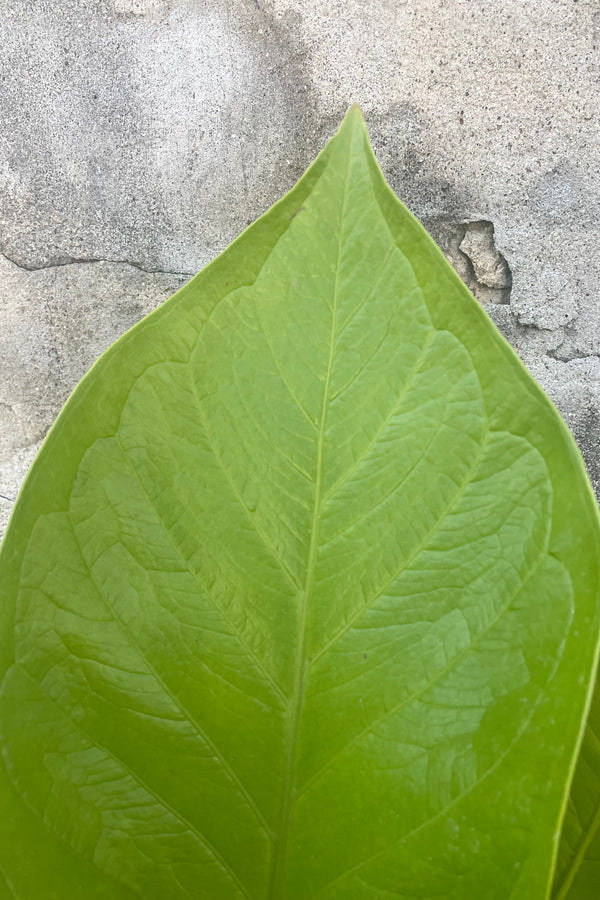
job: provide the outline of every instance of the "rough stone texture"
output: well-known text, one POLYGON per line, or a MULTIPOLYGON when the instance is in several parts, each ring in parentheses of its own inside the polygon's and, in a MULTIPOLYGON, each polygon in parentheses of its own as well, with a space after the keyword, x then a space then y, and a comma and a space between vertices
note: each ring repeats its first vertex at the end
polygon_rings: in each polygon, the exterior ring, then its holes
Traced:
POLYGON ((448 259, 474 295, 482 304, 493 303, 509 303, 512 285, 512 274, 505 258, 495 245, 495 232, 493 223, 485 221, 479 221, 455 224, 445 223, 437 229, 438 240, 448 259))
POLYGON ((39 443, 76 381, 105 347, 206 263, 295 182, 355 100, 361 103, 378 157, 394 190, 426 225, 564 415, 581 446, 597 490, 600 486, 600 140, 600 11, 597 0, 257 0, 28 0, 4 0, 0 28, 0 397, 4 426, 0 439, 0 527, 39 443))

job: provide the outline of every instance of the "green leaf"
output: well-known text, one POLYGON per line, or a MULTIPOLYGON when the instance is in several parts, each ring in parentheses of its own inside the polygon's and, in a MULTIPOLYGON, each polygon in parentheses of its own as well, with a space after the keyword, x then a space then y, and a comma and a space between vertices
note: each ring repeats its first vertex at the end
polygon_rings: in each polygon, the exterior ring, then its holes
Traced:
POLYGON ((566 791, 584 720, 598 640, 598 516, 580 456, 559 416, 421 227, 388 188, 373 156, 360 112, 356 107, 296 187, 180 292, 116 343, 84 378, 56 422, 27 480, 11 521, 0 561, 2 633, 0 867, 5 895, 21 898, 143 898, 147 900, 413 900, 430 897, 542 900, 547 896, 566 791))
POLYGON ((571 789, 560 845, 553 894, 554 900, 597 900, 600 882, 600 690, 597 683, 571 789))

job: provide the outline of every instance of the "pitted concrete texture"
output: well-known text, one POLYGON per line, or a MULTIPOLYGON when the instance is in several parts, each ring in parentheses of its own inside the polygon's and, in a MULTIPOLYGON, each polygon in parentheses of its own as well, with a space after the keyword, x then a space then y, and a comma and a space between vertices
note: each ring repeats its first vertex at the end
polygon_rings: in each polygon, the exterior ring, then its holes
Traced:
POLYGON ((245 226, 289 189, 338 125, 350 102, 361 103, 379 160, 392 187, 429 230, 563 414, 581 446, 596 489, 600 489, 600 145, 600 7, 597 0, 255 0, 28 0, 4 0, 0 25, 0 395, 4 428, 0 437, 0 517, 7 514, 29 462, 68 393, 99 352, 224 248, 245 226))

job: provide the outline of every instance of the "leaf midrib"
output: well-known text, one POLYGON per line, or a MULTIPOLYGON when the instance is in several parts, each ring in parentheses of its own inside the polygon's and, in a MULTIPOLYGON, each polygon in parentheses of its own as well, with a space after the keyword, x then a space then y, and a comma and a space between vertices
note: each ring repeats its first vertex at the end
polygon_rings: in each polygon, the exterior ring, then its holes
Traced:
POLYGON ((296 797, 295 779, 298 755, 300 726, 306 686, 306 635, 309 603, 314 587, 321 504, 323 500, 323 480, 324 442, 337 334, 336 335, 339 292, 339 278, 343 243, 342 234, 346 208, 347 186, 351 167, 352 149, 351 144, 343 187, 340 218, 338 247, 332 308, 332 318, 328 365, 324 384, 321 414, 318 431, 314 503, 305 586, 299 597, 299 622, 293 693, 291 698, 288 752, 278 829, 274 847, 273 859, 269 881, 268 900, 280 900, 284 869, 291 828, 292 813, 296 797))

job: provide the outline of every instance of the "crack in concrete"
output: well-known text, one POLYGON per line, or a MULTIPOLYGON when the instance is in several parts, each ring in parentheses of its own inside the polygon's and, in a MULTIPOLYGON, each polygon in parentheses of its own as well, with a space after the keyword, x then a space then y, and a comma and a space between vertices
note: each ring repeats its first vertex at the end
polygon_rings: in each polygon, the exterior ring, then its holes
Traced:
POLYGON ((130 260, 89 257, 91 258, 63 257, 56 261, 46 264, 37 266, 29 265, 19 262, 9 254, 8 254, 4 248, 0 248, 0 255, 10 263, 21 270, 27 272, 38 272, 58 268, 64 268, 73 265, 78 265, 104 263, 108 263, 128 266, 146 274, 156 274, 173 275, 181 277, 190 278, 198 273, 192 272, 183 272, 165 269, 155 269, 146 267, 130 260))
POLYGON ((546 355, 560 362, 566 363, 574 361, 582 361, 592 359, 600 359, 600 353, 596 353, 592 352, 588 353, 568 352, 559 355, 562 344, 558 348, 547 350, 546 355))
MULTIPOLYGON (((482 287, 493 294, 500 294, 499 298, 490 302, 509 305, 520 328, 541 332, 547 331, 551 333, 560 329, 545 329, 533 323, 521 322, 511 306, 510 297, 512 282, 512 275, 507 260, 493 244, 493 224, 487 221, 480 220, 451 226, 455 244, 447 255, 467 285, 471 290, 482 287), (502 286, 494 284, 492 289, 478 278, 472 259, 462 246, 469 229, 475 226, 485 226, 487 231, 491 224, 491 245, 489 249, 502 269, 501 276, 502 286), (463 266, 455 265, 459 259, 463 266)), ((86 258, 68 257, 40 266, 28 265, 17 261, 0 246, 0 256, 22 271, 32 273, 78 265, 106 263, 131 267, 145 274, 173 275, 184 278, 191 278, 198 273, 149 268, 130 260, 95 257, 86 258)), ((600 353, 572 353, 560 354, 561 343, 557 348, 545 350, 545 355, 559 362, 565 363, 590 359, 600 359, 600 353)), ((13 503, 14 499, 0 493, 0 499, 13 503)))
POLYGON ((13 504, 16 502, 15 498, 10 497, 1 493, 0 494, 0 499, 1 499, 13 504))

